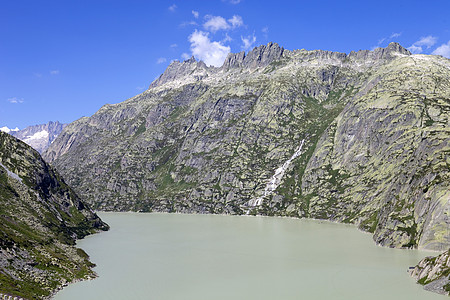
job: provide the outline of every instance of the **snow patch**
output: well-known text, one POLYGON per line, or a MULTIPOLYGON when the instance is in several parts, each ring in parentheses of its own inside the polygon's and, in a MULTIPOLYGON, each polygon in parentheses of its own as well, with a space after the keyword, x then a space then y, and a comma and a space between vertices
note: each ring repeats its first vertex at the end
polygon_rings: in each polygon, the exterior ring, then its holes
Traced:
POLYGON ((1 131, 8 133, 11 132, 15 132, 19 131, 19 129, 17 126, 15 129, 11 129, 5 126, 3 127, 1 127, 0 130, 1 131))
POLYGON ((34 140, 38 140, 45 139, 47 140, 49 136, 49 132, 45 130, 40 131, 30 136, 27 136, 23 141, 26 143, 28 143, 34 140))

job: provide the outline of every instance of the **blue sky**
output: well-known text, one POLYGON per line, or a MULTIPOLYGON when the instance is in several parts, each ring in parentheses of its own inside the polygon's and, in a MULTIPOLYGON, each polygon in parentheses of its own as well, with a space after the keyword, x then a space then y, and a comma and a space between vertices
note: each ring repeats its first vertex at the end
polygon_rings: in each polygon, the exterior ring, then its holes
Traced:
POLYGON ((129 1, 97 0, 58 1, 2 0, 0 4, 0 126, 23 128, 27 126, 51 121, 71 122, 83 116, 90 116, 106 103, 118 103, 144 91, 155 78, 160 75, 172 60, 182 60, 192 55, 214 65, 219 65, 228 52, 248 51, 255 46, 273 41, 288 49, 319 49, 343 52, 387 46, 389 42, 396 41, 416 53, 439 54, 450 57, 450 0, 413 1, 384 1, 283 1, 231 0, 129 1))

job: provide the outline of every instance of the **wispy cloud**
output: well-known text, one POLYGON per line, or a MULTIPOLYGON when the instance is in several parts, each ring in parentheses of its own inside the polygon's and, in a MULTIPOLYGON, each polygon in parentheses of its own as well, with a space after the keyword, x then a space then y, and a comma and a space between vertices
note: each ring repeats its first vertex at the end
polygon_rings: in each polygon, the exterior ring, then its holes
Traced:
POLYGON ((253 34, 254 35, 245 37, 241 36, 242 44, 241 48, 246 51, 251 49, 256 40, 256 36, 253 34))
POLYGON ((227 2, 231 4, 238 4, 242 1, 240 0, 222 0, 222 2, 227 2))
POLYGON ((231 24, 232 28, 235 28, 243 26, 244 24, 242 17, 238 15, 234 15, 232 18, 228 19, 228 22, 231 24))
POLYGON ((187 21, 182 23, 181 22, 180 27, 192 26, 196 26, 198 25, 197 22, 193 21, 187 21))
POLYGON ((168 60, 164 57, 159 57, 161 58, 158 58, 156 63, 159 64, 161 64, 167 61, 168 60))
POLYGON ((403 34, 400 32, 397 33, 395 32, 388 37, 384 37, 378 40, 377 45, 372 47, 371 49, 373 50, 381 46, 384 42, 388 42, 392 40, 401 36, 403 34))
POLYGON ((389 38, 390 39, 392 39, 400 37, 402 35, 401 31, 400 33, 392 33, 389 38))
POLYGON ((445 44, 443 44, 437 48, 431 53, 434 55, 440 55, 445 57, 450 58, 450 41, 449 41, 445 44))
POLYGON ((222 65, 226 57, 231 50, 229 46, 225 46, 220 42, 215 41, 211 41, 207 32, 199 31, 195 30, 189 37, 189 41, 191 44, 191 50, 193 55, 199 59, 204 61, 208 65, 212 65, 218 67, 222 65))
POLYGON ((169 11, 174 12, 175 12, 176 8, 177 10, 177 6, 178 5, 174 4, 168 7, 169 11))
POLYGON ((216 16, 208 15, 204 17, 208 20, 203 24, 204 29, 205 29, 214 33, 218 31, 219 30, 226 30, 230 28, 230 26, 226 20, 226 19, 220 16, 216 16))
POLYGON ((170 47, 171 48, 173 49, 178 47, 179 46, 175 43, 173 44, 171 44, 170 47))
POLYGON ((222 16, 218 16, 206 15, 205 17, 206 21, 203 25, 204 29, 213 33, 214 33, 220 30, 225 30, 234 29, 243 26, 244 24, 242 17, 238 15, 233 15, 233 17, 227 20, 223 17, 222 16))
POLYGON ((422 53, 423 51, 423 47, 425 47, 428 49, 435 45, 437 41, 437 37, 435 37, 431 35, 424 37, 422 37, 417 41, 413 43, 409 48, 408 46, 408 50, 415 54, 422 53))
POLYGON ((428 36, 419 38, 421 39, 417 41, 414 44, 414 45, 419 46, 425 46, 428 48, 432 47, 437 41, 437 37, 434 37, 430 35, 428 36))
POLYGON ((57 75, 61 72, 58 70, 51 70, 50 73, 52 75, 57 75))
POLYGON ((194 10, 192 10, 192 15, 193 13, 194 18, 197 18, 195 19, 199 18, 199 12, 194 10))
POLYGON ((7 101, 13 104, 19 104, 24 102, 23 98, 20 98, 15 97, 7 99, 7 101))
POLYGON ((186 60, 190 59, 190 55, 187 53, 183 53, 182 52, 181 57, 183 60, 186 60))
POLYGON ((262 28, 261 31, 262 32, 265 39, 266 39, 268 38, 269 28, 270 27, 266 26, 262 28))
POLYGON ((415 54, 422 53, 423 51, 422 47, 417 46, 413 45, 411 45, 411 46, 407 48, 411 53, 415 54))
POLYGON ((143 86, 142 86, 135 87, 137 88, 135 89, 140 91, 145 89, 145 87, 143 86))
POLYGON ((34 73, 33 75, 38 78, 42 78, 40 77, 44 76, 40 73, 34 73))

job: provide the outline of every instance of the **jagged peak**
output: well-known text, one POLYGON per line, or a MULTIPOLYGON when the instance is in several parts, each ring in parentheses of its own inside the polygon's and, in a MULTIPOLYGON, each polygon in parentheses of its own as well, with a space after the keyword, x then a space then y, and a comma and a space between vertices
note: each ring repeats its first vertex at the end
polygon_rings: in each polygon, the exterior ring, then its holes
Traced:
POLYGON ((305 52, 301 57, 329 60, 334 60, 343 61, 347 59, 372 63, 379 61, 393 59, 399 55, 411 55, 411 52, 406 49, 396 42, 391 42, 386 48, 378 48, 371 50, 366 50, 352 51, 348 54, 344 53, 324 50, 296 50, 292 51, 286 50, 277 43, 270 42, 266 45, 262 45, 255 47, 247 53, 243 51, 236 53, 229 53, 224 61, 222 66, 218 68, 212 66, 208 67, 203 61, 199 60, 192 56, 188 59, 181 62, 177 60, 172 61, 164 72, 151 84, 149 88, 157 87, 169 82, 180 80, 193 73, 195 77, 194 81, 204 78, 220 70, 225 71, 237 68, 243 68, 252 69, 263 68, 273 62, 282 58, 284 53, 292 53, 305 52))
POLYGON ((411 55, 411 52, 403 47, 398 43, 392 42, 385 48, 376 48, 372 51, 368 50, 351 51, 348 55, 349 58, 378 60, 383 59, 391 59, 395 57, 399 54, 404 55, 411 55))
POLYGON ((270 42, 266 45, 262 45, 255 47, 250 51, 246 54, 244 50, 238 53, 229 53, 223 64, 221 68, 224 70, 237 67, 247 67, 254 68, 267 66, 269 64, 273 61, 279 59, 282 55, 284 51, 284 48, 279 46, 277 43, 270 42))
POLYGON ((156 80, 152 82, 149 88, 157 87, 167 82, 175 80, 185 76, 191 73, 196 70, 199 71, 206 71, 210 68, 202 61, 197 61, 193 55, 192 57, 182 62, 175 60, 171 62, 164 72, 164 73, 159 76, 156 80))

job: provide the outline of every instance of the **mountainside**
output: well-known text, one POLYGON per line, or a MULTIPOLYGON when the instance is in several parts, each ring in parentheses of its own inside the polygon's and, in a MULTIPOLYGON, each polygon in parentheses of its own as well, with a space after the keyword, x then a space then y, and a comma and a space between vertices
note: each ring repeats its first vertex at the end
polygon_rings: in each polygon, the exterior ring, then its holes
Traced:
POLYGON ((95 273, 90 269, 93 265, 84 251, 74 247, 75 240, 100 230, 107 230, 108 226, 88 207, 77 196, 64 182, 58 174, 41 157, 38 152, 19 140, 5 133, 0 132, 0 298, 6 295, 31 299, 39 299, 50 296, 54 291, 66 284, 78 280, 95 277, 95 273))
POLYGON ((364 50, 348 54, 325 51, 285 50, 272 42, 246 53, 229 54, 221 68, 209 67, 193 58, 184 62, 173 62, 161 76, 145 92, 119 104, 104 106, 91 117, 82 118, 68 125, 44 154, 82 197, 97 209, 123 211, 127 210, 271 215, 316 218, 358 224, 361 229, 374 233, 375 242, 386 246, 445 250, 450 246, 449 221, 450 60, 438 56, 414 55, 396 43, 372 51, 364 50))
POLYGON ((18 129, 11 130, 6 127, 2 127, 1 131, 7 132, 8 133, 23 141, 39 152, 41 153, 46 150, 49 146, 60 133, 67 124, 63 124, 58 122, 59 121, 53 122, 51 121, 46 124, 44 124, 29 126, 22 130, 16 130, 18 129))

